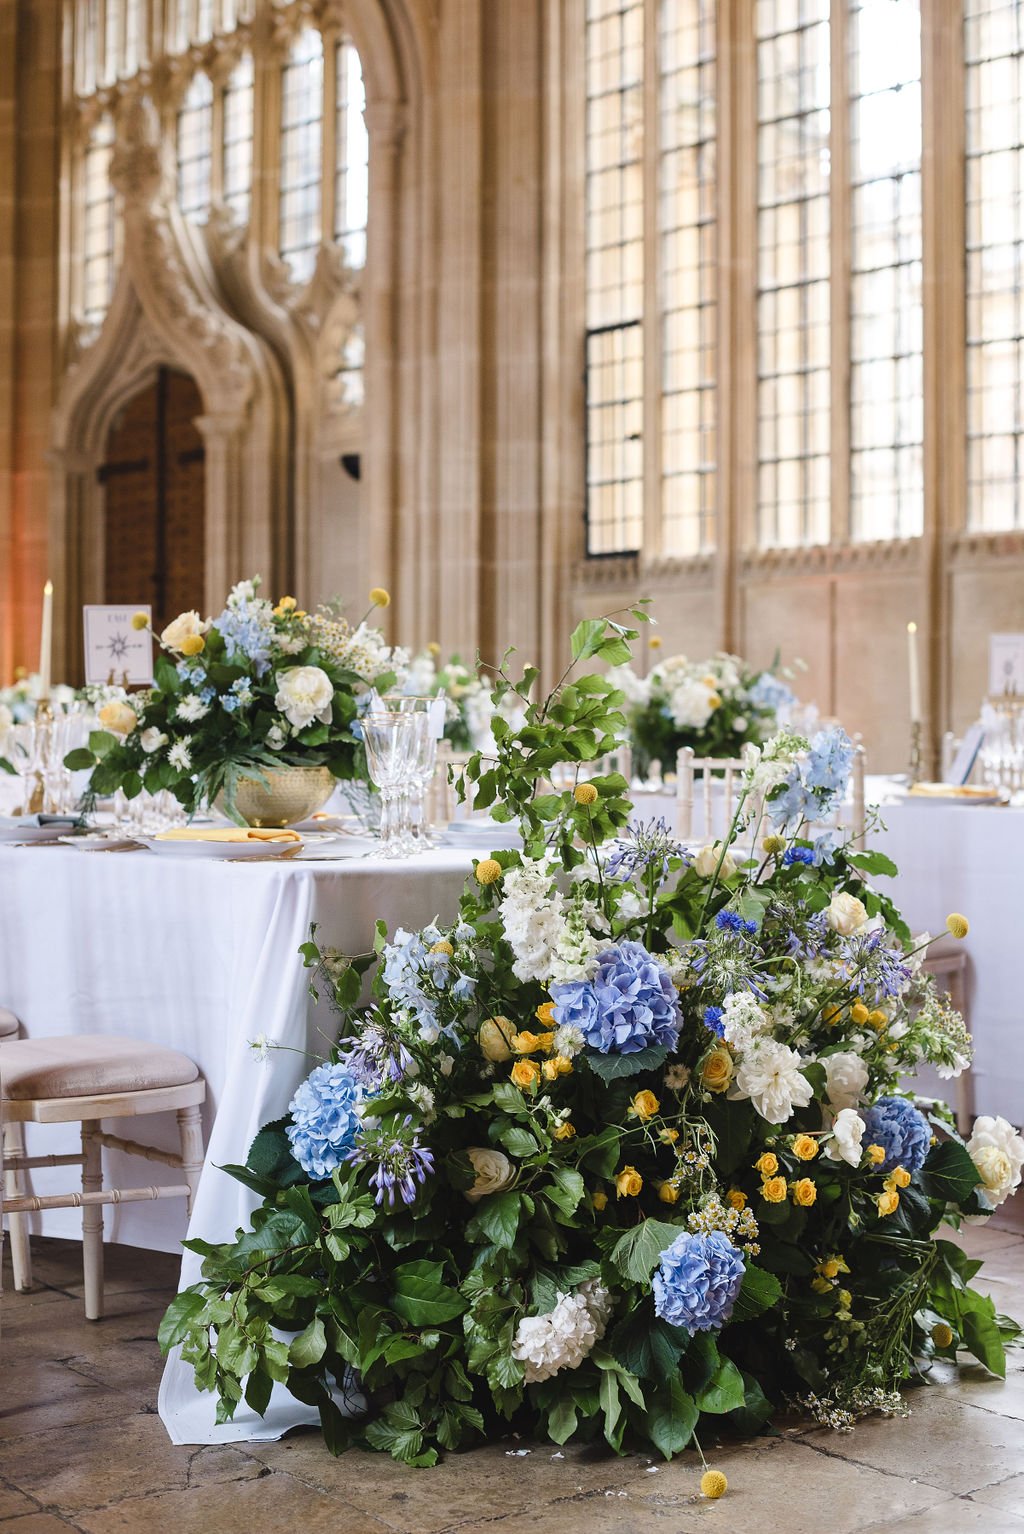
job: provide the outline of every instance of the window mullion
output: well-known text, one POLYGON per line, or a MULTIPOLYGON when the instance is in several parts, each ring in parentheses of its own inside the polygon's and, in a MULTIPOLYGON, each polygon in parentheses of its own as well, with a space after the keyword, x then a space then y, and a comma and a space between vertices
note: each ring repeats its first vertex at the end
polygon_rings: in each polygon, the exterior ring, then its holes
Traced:
POLYGON ((662 317, 664 309, 661 274, 659 226, 659 165, 660 161, 658 29, 660 0, 646 0, 644 11, 644 61, 643 204, 644 280, 643 313, 643 515, 642 558, 660 558, 663 549, 661 503, 662 463, 661 421, 662 413, 662 317))
POLYGON ((830 174, 829 194, 830 212, 830 539, 833 545, 847 543, 850 538, 850 314, 851 292, 851 215, 849 41, 849 0, 834 0, 831 9, 831 55, 830 174))

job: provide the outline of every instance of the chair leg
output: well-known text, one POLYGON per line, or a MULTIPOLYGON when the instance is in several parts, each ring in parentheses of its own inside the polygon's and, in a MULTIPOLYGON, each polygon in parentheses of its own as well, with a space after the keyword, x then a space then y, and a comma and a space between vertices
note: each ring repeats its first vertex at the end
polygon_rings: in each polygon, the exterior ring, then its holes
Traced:
MULTIPOLYGON (((28 1215, 21 1213, 8 1214, 14 1291, 25 1293, 30 1292, 32 1285, 32 1278, 28 1215)), ((10 1121, 3 1129, 5 1153, 13 1157, 24 1154, 24 1140, 22 1124, 10 1121)), ((12 1168, 4 1171, 4 1191, 7 1196, 13 1198, 26 1192, 24 1173, 12 1168)))
MULTIPOLYGON (((103 1316, 104 1299, 103 1205, 87 1204, 82 1207, 83 1251, 86 1319, 97 1320, 103 1316)), ((82 1186, 83 1194, 102 1190, 102 1144, 95 1138, 101 1128, 99 1121, 83 1121, 81 1128, 83 1157, 82 1186)))
POLYGON ((177 1110, 183 1172, 190 1191, 187 1200, 187 1213, 191 1215, 198 1184, 204 1161, 204 1150, 200 1107, 195 1105, 177 1110))

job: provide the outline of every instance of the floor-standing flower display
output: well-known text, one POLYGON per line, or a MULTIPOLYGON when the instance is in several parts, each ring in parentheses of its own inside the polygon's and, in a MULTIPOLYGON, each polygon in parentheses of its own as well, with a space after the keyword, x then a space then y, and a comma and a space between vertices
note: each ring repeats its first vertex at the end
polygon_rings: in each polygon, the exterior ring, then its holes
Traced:
MULTIPOLYGON (((840 802, 852 754, 843 732, 785 733, 749 751, 743 796, 730 833, 710 857, 696 857, 658 824, 629 829, 625 780, 611 773, 552 793, 543 784, 555 762, 583 767, 607 752, 624 725, 616 683, 579 665, 543 703, 528 702, 533 672, 514 682, 526 717, 519 731, 497 718, 494 751, 466 767, 478 801, 522 825, 523 852, 502 850, 477 863, 458 910, 415 931, 381 932, 375 954, 347 960, 310 942, 303 952, 339 1011, 338 1044, 296 1093, 285 1119, 262 1130, 235 1175, 264 1198, 250 1231, 217 1248, 200 1243, 204 1278, 172 1303, 161 1330, 230 1417, 241 1398, 261 1412, 275 1380, 318 1407, 329 1447, 362 1442, 414 1465, 509 1429, 555 1441, 603 1439, 616 1450, 645 1441, 668 1458, 694 1442, 705 1418, 753 1433, 787 1402, 843 1427, 868 1410, 901 1411, 899 1387, 921 1363, 965 1351, 999 1374, 1016 1327, 970 1286, 975 1266, 938 1233, 943 1222, 987 1215, 1021 1182, 1024 1142, 1005 1120, 982 1118, 965 1145, 946 1110, 913 1102, 900 1082, 924 1058, 952 1076, 971 1056, 964 1025, 919 967, 921 947, 871 877, 894 872, 887 859, 815 830, 840 802), (330 1391, 354 1370, 370 1404, 364 1419, 343 1419, 330 1391), (358 1004, 372 970, 372 1002, 358 1004)), ((632 630, 590 619, 573 636, 573 659, 624 663, 632 630)), ((726 1489, 710 1470, 707 1496, 726 1489)))

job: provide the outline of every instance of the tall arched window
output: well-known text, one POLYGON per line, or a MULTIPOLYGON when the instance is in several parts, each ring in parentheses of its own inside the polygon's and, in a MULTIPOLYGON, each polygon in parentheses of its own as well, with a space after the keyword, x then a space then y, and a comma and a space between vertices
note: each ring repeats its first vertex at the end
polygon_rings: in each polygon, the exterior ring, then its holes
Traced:
POLYGON ((203 222, 209 213, 211 189, 213 104, 213 85, 208 75, 198 71, 192 78, 177 116, 177 201, 183 215, 203 222))
POLYGON ((252 178, 254 113, 254 81, 252 56, 246 52, 240 59, 228 78, 223 91, 223 172, 222 179, 224 203, 242 224, 248 220, 252 178))
POLYGON ((323 114, 323 43, 320 31, 307 27, 296 36, 282 71, 280 167, 279 250, 296 281, 307 280, 313 270, 321 237, 322 120, 323 114))
POLYGON ((354 268, 365 265, 368 198, 368 140, 365 122, 365 95, 360 58, 350 41, 343 39, 336 47, 336 113, 334 239, 343 247, 348 264, 354 268))
POLYGON ((94 126, 81 160, 81 190, 80 201, 82 266, 81 309, 84 319, 91 324, 100 324, 109 306, 116 275, 116 201, 110 178, 110 168, 114 142, 114 127, 110 114, 104 114, 94 126))

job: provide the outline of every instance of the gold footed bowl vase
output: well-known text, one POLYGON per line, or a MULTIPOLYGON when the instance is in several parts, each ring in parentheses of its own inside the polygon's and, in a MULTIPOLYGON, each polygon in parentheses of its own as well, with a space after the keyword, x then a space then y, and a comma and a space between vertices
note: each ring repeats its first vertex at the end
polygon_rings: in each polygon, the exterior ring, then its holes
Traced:
MULTIPOLYGON (((236 808, 239 815, 253 828, 282 828, 303 821, 323 807, 335 789, 336 779, 327 767, 321 766, 288 766, 263 770, 264 783, 254 778, 240 777, 236 792, 236 808)), ((219 796, 218 805, 223 810, 223 796, 219 796)))

